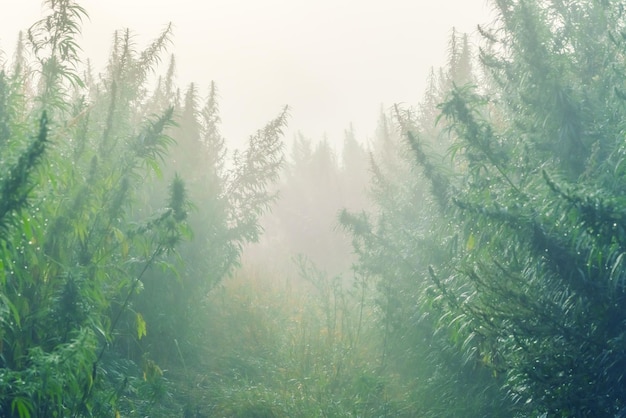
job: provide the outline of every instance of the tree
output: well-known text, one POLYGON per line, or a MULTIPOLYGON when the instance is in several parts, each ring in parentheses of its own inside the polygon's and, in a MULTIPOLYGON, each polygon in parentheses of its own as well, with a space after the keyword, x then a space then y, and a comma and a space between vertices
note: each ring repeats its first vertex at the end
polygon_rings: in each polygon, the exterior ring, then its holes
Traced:
POLYGON ((244 245, 258 240, 260 233, 259 219, 276 197, 270 187, 277 177, 283 161, 281 134, 287 120, 286 108, 263 129, 250 137, 247 149, 234 154, 230 169, 226 169, 226 150, 219 129, 220 120, 216 86, 212 84, 205 105, 200 110, 194 86, 188 89, 179 124, 172 134, 177 143, 174 147, 168 171, 176 170, 189 180, 189 197, 196 205, 187 219, 193 233, 190 240, 181 244, 176 255, 168 260, 176 267, 176 273, 153 271, 137 301, 137 309, 145 317, 151 331, 137 346, 139 356, 148 351, 159 363, 180 366, 186 361, 200 361, 204 351, 204 345, 207 339, 204 328, 207 321, 205 304, 209 292, 238 265, 244 245))
POLYGON ((624 104, 619 92, 623 83, 621 41, 614 34, 621 24, 622 12, 618 4, 580 1, 570 5, 514 1, 497 3, 501 26, 485 35, 492 42, 497 42, 499 53, 484 54, 482 60, 498 82, 498 88, 485 98, 468 89, 455 89, 442 109, 457 136, 467 170, 462 183, 455 186, 458 216, 464 216, 464 241, 473 243, 458 265, 462 274, 455 279, 436 278, 439 286, 459 313, 466 315, 468 325, 486 341, 482 351, 497 372, 506 375, 506 386, 512 398, 528 413, 545 413, 551 416, 617 416, 624 410, 624 391, 619 370, 624 352, 614 344, 622 339, 623 288, 617 284, 624 273, 619 255, 623 246, 620 206, 623 179, 620 164, 623 142, 621 135, 624 104), (488 100, 496 103, 504 118, 491 121, 486 110, 488 100), (471 289, 459 295, 460 286, 471 289))
MULTIPOLYGON (((225 170, 223 140, 219 134, 215 86, 201 115, 194 87, 189 89, 180 113, 179 101, 172 97, 173 63, 156 93, 148 94, 149 79, 169 41, 171 30, 169 26, 144 50, 137 51, 129 30, 115 33, 107 70, 95 80, 89 67, 82 76, 77 37, 86 12, 74 1, 45 1, 49 14, 29 29, 29 44, 18 44, 34 52, 35 62, 28 62, 20 49, 13 66, 0 67, 0 194, 0 416, 116 416, 129 411, 154 416, 171 416, 183 409, 180 403, 158 405, 172 388, 157 361, 160 353, 146 351, 160 320, 154 308, 166 298, 156 290, 173 289, 186 298, 179 303, 195 303, 236 264, 243 243, 259 238, 258 218, 274 199, 268 188, 276 178, 282 159, 281 130, 287 121, 287 109, 250 139, 249 147, 241 153, 229 172, 225 170), (203 242, 198 253, 216 260, 209 271, 188 268, 197 260, 189 258, 182 264, 180 256, 193 255, 183 243, 200 220, 210 225, 196 231, 203 242), (188 163, 188 184, 166 164, 177 151, 172 136, 181 137, 180 146, 205 150, 188 163), (205 195, 197 193, 204 179, 211 185, 205 195), (175 121, 179 121, 185 135, 175 130, 175 121), (153 186, 164 178, 169 185, 153 186), (197 199, 195 213, 189 199, 197 199), (211 167, 201 167, 208 160, 211 167), (153 199, 149 193, 158 190, 153 199)), ((186 350, 187 329, 194 325, 188 310, 179 315, 176 304, 163 313, 172 316, 170 330, 181 330, 168 336, 186 350)), ((184 378, 176 384, 184 388, 184 378)))
MULTIPOLYGON (((355 217, 346 217, 364 261, 370 259, 382 248, 390 248, 391 267, 410 261, 404 276, 424 279, 422 288, 411 287, 423 315, 439 314, 431 324, 455 344, 442 346, 454 358, 463 355, 465 365, 492 372, 496 379, 475 379, 479 386, 499 385, 513 404, 494 402, 499 415, 550 416, 622 416, 625 410, 623 377, 624 269, 621 255, 624 247, 623 202, 623 38, 618 32, 623 23, 623 10, 619 2, 539 2, 495 1, 499 24, 491 29, 481 28, 486 45, 481 51, 481 62, 490 80, 481 90, 473 86, 454 85, 441 107, 441 122, 447 130, 452 164, 442 164, 420 124, 404 114, 400 119, 416 164, 431 187, 424 199, 432 199, 435 206, 418 211, 403 227, 409 231, 428 226, 428 234, 403 237, 398 226, 382 229, 393 213, 385 210, 377 224, 355 217), (434 243, 439 248, 432 252, 428 243, 434 243)), ((416 211, 421 205, 412 202, 405 206, 416 211)), ((371 270, 379 263, 360 264, 371 270)), ((423 322, 413 321, 407 325, 414 328, 423 322)), ((433 363, 441 364, 441 355, 433 363)))
MULTIPOLYGON (((46 2, 51 14, 31 27, 28 39, 36 57, 33 73, 24 71, 23 57, 18 56, 3 99, 2 117, 4 129, 3 155, 17 158, 15 167, 2 167, 20 178, 20 183, 8 181, 4 190, 9 198, 2 200, 12 208, 12 198, 23 206, 15 226, 9 230, 2 248, 2 293, 12 318, 2 322, 2 393, 0 408, 4 416, 112 415, 119 406, 121 386, 138 371, 127 368, 125 377, 110 373, 122 361, 111 358, 111 343, 123 339, 120 318, 131 306, 131 299, 146 271, 163 260, 164 255, 175 247, 180 237, 186 209, 184 182, 173 179, 168 198, 155 210, 142 216, 137 214, 133 202, 150 168, 155 168, 171 142, 164 133, 172 118, 172 111, 166 109, 159 116, 146 117, 131 96, 140 93, 153 58, 165 40, 164 35, 137 62, 128 43, 120 42, 112 54, 110 69, 97 86, 89 85, 87 91, 79 73, 79 49, 75 41, 85 11, 74 2, 46 2), (33 120, 44 108, 52 119, 42 118, 39 137, 49 142, 44 156, 46 163, 33 170, 37 142, 22 150, 33 120), (21 187, 27 177, 33 179, 27 195, 21 187), (31 83, 39 87, 33 94, 23 87, 31 83), (134 65, 132 73, 125 70, 134 65)), ((141 335, 144 322, 137 315, 133 333, 141 335)))
POLYGON ((341 223, 352 233, 354 250, 357 255, 356 271, 376 286, 380 333, 379 361, 381 373, 391 375, 402 380, 414 415, 425 416, 491 416, 504 415, 510 411, 498 385, 499 382, 474 354, 472 340, 466 342, 466 336, 457 324, 447 325, 448 311, 434 295, 427 267, 433 265, 452 267, 457 244, 454 236, 446 236, 448 223, 442 215, 448 199, 433 186, 442 187, 446 180, 443 176, 450 168, 429 148, 428 157, 416 158, 416 151, 423 152, 425 141, 439 142, 439 135, 427 136, 438 129, 419 125, 413 114, 398 111, 395 125, 385 113, 380 118, 375 155, 372 160, 371 194, 376 206, 375 213, 359 213, 341 212, 341 223), (405 139, 408 133, 402 129, 412 123, 422 142, 411 143, 405 139), (427 163, 420 168, 420 161, 427 163))

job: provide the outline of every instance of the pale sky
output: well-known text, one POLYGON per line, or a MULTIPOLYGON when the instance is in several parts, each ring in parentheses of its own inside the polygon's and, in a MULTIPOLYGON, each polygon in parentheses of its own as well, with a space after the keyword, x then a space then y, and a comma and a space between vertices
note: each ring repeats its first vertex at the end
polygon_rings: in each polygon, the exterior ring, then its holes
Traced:
MULTIPOLYGON (((388 107, 396 103, 417 104, 422 96, 430 67, 442 65, 445 61, 447 43, 453 26, 460 31, 475 33, 477 24, 489 22, 489 6, 486 0, 307 0, 84 0, 79 3, 87 9, 90 19, 84 23, 81 43, 85 57, 92 59, 98 71, 104 67, 114 29, 129 28, 135 33, 138 46, 144 47, 171 21, 174 27, 173 44, 168 51, 176 56, 178 85, 184 89, 193 80, 204 96, 211 80, 216 81, 221 98, 222 131, 231 145, 241 146, 249 135, 279 113, 285 104, 291 107, 287 143, 297 130, 316 140, 325 134, 337 145, 343 140, 343 132, 352 122, 360 141, 373 136, 381 104, 388 107)), ((19 29, 27 28, 42 15, 42 2, 38 0, 1 0, 5 3, 0 21, 0 47, 10 59, 19 29)), ((161 70, 166 70, 167 58, 161 70)))

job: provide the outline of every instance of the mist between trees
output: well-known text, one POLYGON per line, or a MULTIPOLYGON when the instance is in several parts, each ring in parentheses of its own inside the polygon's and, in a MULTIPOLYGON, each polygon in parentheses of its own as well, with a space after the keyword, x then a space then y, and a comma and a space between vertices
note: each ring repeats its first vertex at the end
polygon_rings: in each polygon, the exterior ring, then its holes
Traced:
POLYGON ((18 417, 626 417, 626 115, 625 14, 621 1, 493 1, 497 18, 490 27, 479 27, 480 40, 473 46, 466 35, 451 31, 446 67, 432 71, 427 90, 417 105, 381 109, 377 131, 364 139, 348 128, 339 157, 325 139, 283 138, 290 109, 276 109, 276 117, 250 136, 246 149, 231 152, 220 132, 219 93, 214 83, 203 98, 193 84, 182 90, 175 85, 175 60, 167 57, 171 34, 169 26, 143 50, 133 44, 130 30, 116 32, 106 68, 96 73, 82 57, 76 40, 87 12, 74 0, 46 1, 46 15, 19 38, 14 57, 0 56, 0 416, 18 417))

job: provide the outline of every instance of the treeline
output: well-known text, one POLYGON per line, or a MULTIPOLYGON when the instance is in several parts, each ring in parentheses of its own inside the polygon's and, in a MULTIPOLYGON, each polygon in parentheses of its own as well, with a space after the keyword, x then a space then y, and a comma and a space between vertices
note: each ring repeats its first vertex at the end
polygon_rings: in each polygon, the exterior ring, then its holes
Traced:
POLYGON ((625 125, 624 9, 619 1, 542 2, 526 0, 494 0, 495 22, 479 29, 480 47, 473 46, 467 35, 451 32, 446 66, 432 71, 424 97, 416 107, 395 106, 382 110, 377 130, 365 140, 348 128, 341 149, 335 151, 328 140, 316 141, 297 135, 285 156, 281 137, 288 118, 288 108, 250 137, 246 150, 230 152, 220 131, 219 94, 214 83, 203 98, 197 86, 176 87, 174 57, 155 84, 152 79, 171 39, 170 27, 142 51, 137 49, 128 30, 116 32, 107 67, 100 74, 82 63, 76 39, 87 12, 73 0, 45 1, 48 14, 19 37, 14 57, 0 64, 0 415, 20 417, 88 416, 279 417, 625 417, 626 324, 625 125))

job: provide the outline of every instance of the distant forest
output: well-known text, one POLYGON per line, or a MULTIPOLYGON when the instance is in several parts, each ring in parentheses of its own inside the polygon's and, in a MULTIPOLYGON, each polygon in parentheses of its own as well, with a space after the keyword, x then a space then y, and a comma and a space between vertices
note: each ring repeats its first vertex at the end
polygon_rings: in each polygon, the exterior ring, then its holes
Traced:
POLYGON ((290 108, 276 109, 276 117, 250 135, 245 149, 231 150, 221 132, 218 87, 212 82, 204 98, 196 85, 177 87, 175 58, 166 51, 173 35, 169 26, 142 50, 128 29, 115 32, 106 69, 93 69, 76 42, 88 12, 75 0, 44 0, 45 16, 19 35, 13 56, 0 52, 0 417, 237 417, 241 418, 316 417, 626 417, 626 12, 622 0, 492 0, 494 23, 478 27, 479 41, 451 29, 445 66, 432 69, 425 94, 413 104, 381 109, 377 130, 362 139, 349 127, 338 150, 325 138, 284 137, 290 108))

